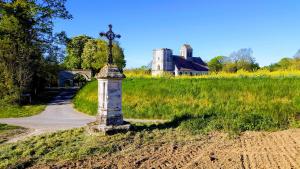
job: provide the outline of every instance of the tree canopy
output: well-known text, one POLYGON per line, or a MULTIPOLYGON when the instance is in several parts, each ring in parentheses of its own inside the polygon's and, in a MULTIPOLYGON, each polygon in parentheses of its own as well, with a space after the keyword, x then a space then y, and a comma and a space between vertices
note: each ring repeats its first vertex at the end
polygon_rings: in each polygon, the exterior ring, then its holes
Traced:
POLYGON ((54 44, 58 42, 56 34, 53 33, 53 19, 56 18, 69 19, 72 17, 65 8, 65 4, 66 0, 0 0, 0 50, 0 86, 2 86, 0 94, 0 99, 11 97, 10 99, 15 100, 21 96, 23 92, 32 92, 32 89, 35 89, 41 86, 42 81, 45 80, 47 71, 44 69, 47 60, 42 56, 54 57, 53 56, 58 53, 54 51, 59 49, 54 44))
POLYGON ((210 69, 210 71, 218 72, 221 71, 231 72, 235 72, 239 70, 253 71, 259 68, 259 67, 258 63, 255 62, 255 58, 253 56, 253 50, 250 48, 243 48, 239 50, 232 52, 229 56, 229 57, 222 56, 218 56, 212 59, 208 62, 208 66, 210 69))
POLYGON ((69 69, 82 69, 82 55, 85 44, 89 41, 88 40, 92 39, 91 37, 84 35, 79 35, 81 36, 77 36, 67 41, 67 55, 64 62, 65 63, 65 67, 69 69))
POLYGON ((210 71, 217 72, 221 71, 223 69, 224 61, 224 56, 218 56, 212 59, 208 62, 208 66, 210 71))
POLYGON ((296 57, 295 58, 291 58, 285 57, 283 58, 278 62, 274 64, 272 64, 268 66, 265 67, 271 71, 282 70, 300 70, 300 59, 296 57))
MULTIPOLYGON (((74 37, 68 41, 67 48, 67 55, 64 62, 65 67, 69 69, 90 69, 92 70, 94 74, 100 70, 107 62, 108 51, 107 42, 101 39, 96 39, 89 37, 85 35, 82 35, 74 37)), ((114 43, 113 44, 113 58, 114 62, 121 70, 125 67, 126 63, 123 50, 117 42, 116 42, 114 43)))

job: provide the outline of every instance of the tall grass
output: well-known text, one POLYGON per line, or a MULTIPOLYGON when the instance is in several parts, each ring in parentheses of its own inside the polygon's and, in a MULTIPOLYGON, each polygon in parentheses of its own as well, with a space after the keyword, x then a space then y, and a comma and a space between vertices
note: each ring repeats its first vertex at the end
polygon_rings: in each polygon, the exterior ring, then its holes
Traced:
POLYGON ((74 106, 76 109, 87 114, 92 115, 96 115, 97 111, 97 104, 98 98, 97 93, 98 89, 98 85, 97 81, 93 81, 91 82, 86 84, 77 94, 73 100, 74 106))
MULTIPOLYGON (((126 118, 169 119, 188 115, 191 117, 206 121, 206 126, 201 128, 211 129, 240 130, 238 131, 251 130, 269 130, 289 127, 291 124, 295 124, 295 115, 300 112, 300 78, 295 77, 275 78, 260 77, 254 78, 191 78, 125 78, 123 85, 123 112, 126 118)), ((91 115, 95 115, 97 111, 97 82, 93 81, 83 88, 75 98, 74 103, 76 108, 91 115)), ((195 121, 185 121, 185 123, 190 123, 189 127, 194 125, 195 121)))

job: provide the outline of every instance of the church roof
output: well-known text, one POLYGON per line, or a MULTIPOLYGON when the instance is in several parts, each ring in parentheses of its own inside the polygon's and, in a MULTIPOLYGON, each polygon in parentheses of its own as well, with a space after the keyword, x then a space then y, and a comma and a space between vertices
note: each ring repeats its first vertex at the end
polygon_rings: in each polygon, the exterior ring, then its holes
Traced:
POLYGON ((198 64, 206 66, 208 65, 199 57, 191 57, 190 59, 194 62, 196 62, 198 64))
POLYGON ((193 57, 192 60, 187 60, 179 56, 175 56, 173 57, 174 59, 174 63, 178 70, 185 71, 183 70, 190 71, 208 71, 208 69, 206 65, 202 60, 201 58, 197 59, 199 58, 193 57), (201 63, 200 61, 201 59, 201 63))

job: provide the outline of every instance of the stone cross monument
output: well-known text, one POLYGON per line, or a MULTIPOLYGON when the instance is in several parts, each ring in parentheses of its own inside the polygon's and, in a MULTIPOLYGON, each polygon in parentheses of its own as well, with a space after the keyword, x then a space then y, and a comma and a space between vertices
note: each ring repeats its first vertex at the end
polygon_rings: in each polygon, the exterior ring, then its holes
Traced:
POLYGON ((101 70, 96 76, 98 83, 98 109, 97 120, 89 127, 96 131, 101 131, 107 133, 114 133, 120 131, 128 130, 130 127, 129 123, 123 122, 122 107, 122 80, 125 76, 113 62, 112 51, 113 44, 112 43, 115 38, 119 38, 122 36, 114 34, 112 30, 112 25, 109 25, 109 31, 105 33, 100 33, 100 36, 108 38, 108 62, 101 70))

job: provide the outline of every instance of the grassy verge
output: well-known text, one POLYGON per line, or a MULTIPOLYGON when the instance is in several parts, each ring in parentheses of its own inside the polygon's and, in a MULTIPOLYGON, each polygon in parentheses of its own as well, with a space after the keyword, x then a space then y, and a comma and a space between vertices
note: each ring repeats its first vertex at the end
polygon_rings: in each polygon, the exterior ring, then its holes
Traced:
POLYGON ((98 98, 97 93, 98 89, 98 85, 97 81, 93 81, 89 83, 88 83, 78 92, 73 100, 74 106, 76 109, 87 114, 92 115, 96 115, 97 111, 97 104, 98 98))
MULTIPOLYGON (((295 118, 300 111, 300 78, 293 77, 275 78, 259 77, 261 78, 220 78, 216 79, 186 78, 128 78, 124 80, 123 87, 123 111, 126 118, 159 119, 180 119, 184 118, 183 127, 190 128, 207 130, 222 130, 238 132, 248 130, 271 130, 284 129, 293 126, 299 126, 299 122, 295 118)), ((75 107, 80 111, 93 115, 97 113, 97 82, 93 81, 85 86, 77 95, 74 100, 75 107)))
POLYGON ((22 106, 7 104, 0 104, 0 118, 20 117, 25 117, 35 115, 41 112, 45 109, 46 106, 44 105, 30 105, 22 106))
POLYGON ((62 90, 58 89, 47 89, 34 98, 33 99, 33 104, 31 105, 26 105, 20 106, 16 104, 10 104, 0 100, 0 118, 9 118, 26 117, 36 115, 43 111, 45 108, 47 103, 62 90))
POLYGON ((145 130, 149 126, 137 126, 135 127, 141 131, 132 131, 125 134, 117 134, 112 136, 98 135, 90 135, 85 133, 84 129, 78 129, 66 131, 34 137, 24 141, 16 143, 4 145, 0 147, 0 168, 25 168, 32 165, 41 164, 48 164, 52 162, 61 162, 69 160, 73 160, 82 159, 90 156, 112 154, 117 152, 126 150, 130 151, 137 150, 142 145, 158 142, 166 141, 167 142, 177 141, 191 139, 195 138, 196 136, 187 135, 183 132, 174 132, 174 129, 156 130, 145 130))
POLYGON ((1 144, 5 142, 10 138, 15 136, 16 135, 26 132, 26 129, 25 129, 21 127, 15 126, 4 124, 0 124, 0 144, 1 144))

